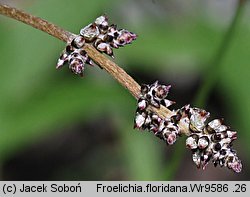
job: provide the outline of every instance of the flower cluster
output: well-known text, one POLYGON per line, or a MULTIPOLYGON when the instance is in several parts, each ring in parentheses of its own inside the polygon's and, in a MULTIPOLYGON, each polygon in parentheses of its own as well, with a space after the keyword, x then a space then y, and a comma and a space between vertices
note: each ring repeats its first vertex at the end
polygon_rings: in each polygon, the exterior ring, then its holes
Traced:
POLYGON ((167 99, 166 98, 168 94, 170 87, 170 86, 161 85, 156 81, 154 84, 150 85, 142 85, 141 88, 141 94, 139 99, 138 100, 138 107, 136 111, 136 114, 134 128, 142 129, 143 130, 148 129, 148 130, 153 132, 156 136, 165 141, 169 145, 170 145, 174 144, 177 138, 180 133, 180 130, 177 124, 175 124, 172 120, 167 118, 165 119, 160 118, 158 115, 148 110, 148 106, 151 105, 159 109, 161 104, 162 105, 166 107, 168 107, 174 103, 174 102, 167 99))
POLYGON ((73 73, 78 75, 83 76, 83 72, 85 68, 85 64, 94 65, 92 60, 91 60, 84 49, 82 48, 85 43, 85 41, 83 37, 81 36, 77 36, 77 37, 73 39, 71 43, 67 45, 65 49, 58 60, 57 66, 56 67, 57 69, 62 67, 63 65, 67 63, 69 64, 69 68, 73 73))
POLYGON ((113 24, 111 25, 108 24, 108 20, 107 16, 99 16, 95 21, 95 22, 88 25, 82 29, 80 31, 80 35, 84 37, 86 41, 87 42, 92 43, 95 48, 101 52, 103 52, 112 57, 113 57, 113 52, 112 48, 118 48, 127 44, 129 44, 134 40, 135 40, 137 36, 135 34, 124 29, 117 29, 117 26, 113 24))
POLYGON ((64 64, 69 63, 69 69, 74 73, 78 75, 82 76, 85 68, 85 64, 93 65, 93 61, 89 57, 83 47, 85 43, 89 43, 93 45, 98 51, 103 52, 112 57, 113 57, 113 48, 118 48, 127 44, 129 44, 136 39, 137 35, 124 29, 117 29, 116 24, 109 25, 107 16, 99 16, 95 21, 95 22, 88 25, 80 30, 80 35, 76 36, 71 42, 67 44, 66 48, 61 55, 58 61, 56 68, 61 68, 64 64))
POLYGON ((200 168, 205 169, 205 168, 210 160, 214 163, 215 166, 220 165, 221 167, 225 166, 232 170, 236 172, 240 172, 242 170, 242 166, 241 162, 237 156, 236 151, 232 149, 232 142, 237 139, 237 134, 235 131, 231 131, 228 127, 224 125, 222 119, 215 119, 207 123, 207 118, 209 118, 209 113, 204 110, 196 108, 190 108, 186 107, 185 113, 182 113, 182 116, 188 116, 190 121, 189 124, 190 134, 186 140, 186 144, 187 148, 191 149, 193 156, 193 160, 197 167, 200 168))
POLYGON ((152 131, 156 136, 164 140, 167 144, 172 145, 176 140, 183 132, 181 129, 186 129, 185 133, 189 135, 186 140, 186 147, 192 150, 193 160, 197 167, 200 168, 205 169, 209 161, 213 161, 214 165, 226 166, 236 172, 240 172, 242 169, 242 165, 240 159, 236 156, 236 151, 232 149, 232 142, 237 139, 237 134, 235 131, 231 131, 228 127, 224 125, 222 119, 217 119, 207 122, 207 120, 210 116, 209 112, 198 108, 191 108, 189 104, 173 112, 171 117, 163 119, 148 109, 148 106, 151 105, 157 108, 161 105, 168 107, 174 103, 166 98, 169 92, 170 86, 160 85, 156 82, 151 85, 142 85, 140 98, 138 100, 138 106, 136 112, 134 127, 139 129, 152 131))

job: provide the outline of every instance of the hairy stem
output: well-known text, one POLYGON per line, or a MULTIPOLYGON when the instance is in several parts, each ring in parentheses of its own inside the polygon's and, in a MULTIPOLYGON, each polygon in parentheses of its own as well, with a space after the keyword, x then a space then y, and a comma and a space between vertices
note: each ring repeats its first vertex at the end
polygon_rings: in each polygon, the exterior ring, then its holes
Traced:
MULTIPOLYGON (((69 43, 76 35, 61 28, 41 18, 32 15, 25 12, 9 6, 0 4, 0 14, 7 16, 14 19, 22 22, 33 27, 49 34, 56 38, 69 43)), ((114 78, 124 87, 138 100, 140 93, 140 85, 129 75, 120 67, 104 55, 97 51, 94 47, 89 44, 85 44, 84 47, 90 58, 96 62, 99 66, 105 70, 114 78)), ((173 112, 166 107, 162 106, 158 109, 150 106, 150 110, 158 114, 161 118, 165 118, 173 116, 173 112)), ((182 125, 180 125, 181 133, 188 135, 189 129, 182 125)))

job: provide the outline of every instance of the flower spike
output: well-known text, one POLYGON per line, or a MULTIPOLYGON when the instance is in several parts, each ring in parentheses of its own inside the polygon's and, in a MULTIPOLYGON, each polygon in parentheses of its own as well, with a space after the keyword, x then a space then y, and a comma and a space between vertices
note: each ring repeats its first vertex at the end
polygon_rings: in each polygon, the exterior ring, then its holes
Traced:
POLYGON ((122 29, 118 30, 116 25, 109 25, 108 22, 108 17, 103 15, 103 16, 98 17, 95 21, 82 29, 81 28, 80 34, 88 43, 92 43, 95 48, 101 52, 103 52, 112 57, 114 57, 113 54, 113 49, 111 48, 118 48, 127 44, 129 44, 134 40, 135 40, 137 36, 133 33, 128 31, 129 30, 122 29))
POLYGON ((80 30, 80 34, 75 37, 71 43, 67 44, 66 49, 62 53, 58 60, 56 68, 61 68, 64 64, 69 63, 69 69, 74 73, 78 75, 82 76, 85 69, 85 64, 94 65, 92 60, 88 57, 87 53, 83 49, 85 42, 93 45, 97 50, 110 56, 114 58, 113 52, 113 48, 118 48, 127 44, 129 44, 137 38, 136 34, 124 29, 120 29, 118 30, 116 25, 108 25, 108 16, 103 15, 99 17, 93 22, 80 30))
POLYGON ((242 164, 235 151, 232 147, 232 142, 237 139, 237 134, 235 131, 231 131, 228 126, 224 125, 222 119, 215 119, 207 123, 210 113, 198 108, 191 108, 189 104, 180 109, 173 111, 173 115, 169 118, 163 119, 149 110, 148 106, 153 106, 159 109, 161 104, 167 107, 175 103, 166 98, 169 92, 170 86, 160 85, 157 80, 156 82, 150 85, 143 84, 141 87, 141 92, 140 97, 138 100, 138 106, 136 112, 134 128, 151 131, 158 137, 163 140, 169 145, 174 144, 178 137, 181 136, 181 132, 180 125, 187 129, 188 136, 186 140, 186 147, 192 151, 192 160, 198 168, 205 169, 210 160, 215 166, 224 166, 238 173, 242 171, 242 164))
POLYGON ((142 129, 143 130, 148 129, 148 130, 153 132, 156 136, 163 140, 169 145, 170 145, 174 144, 176 140, 180 133, 180 131, 179 126, 174 123, 171 119, 163 119, 161 118, 156 114, 148 111, 148 106, 151 105, 155 107, 159 108, 161 104, 167 107, 168 107, 174 103, 174 102, 167 99, 166 98, 168 94, 169 90, 171 86, 159 85, 157 80, 155 83, 151 85, 147 85, 145 84, 141 86, 141 94, 139 99, 138 100, 138 107, 136 113, 134 128, 142 129))

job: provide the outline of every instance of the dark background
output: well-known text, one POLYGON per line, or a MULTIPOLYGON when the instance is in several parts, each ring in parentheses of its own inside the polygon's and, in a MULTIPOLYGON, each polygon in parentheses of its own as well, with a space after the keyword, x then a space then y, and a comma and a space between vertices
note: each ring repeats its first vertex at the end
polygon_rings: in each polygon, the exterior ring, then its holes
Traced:
POLYGON ((238 0, 188 0, 147 0, 130 0, 126 1, 110 0, 101 1, 95 0, 88 1, 78 0, 71 1, 51 0, 29 0, 9 1, 2 1, 45 19, 75 33, 104 13, 109 16, 110 22, 134 32, 140 36, 133 44, 114 51, 116 57, 114 61, 123 68, 139 83, 152 83, 156 80, 172 86, 169 98, 177 102, 175 109, 189 103, 193 106, 202 107, 211 113, 212 118, 224 118, 227 125, 238 132, 238 140, 233 143, 243 163, 243 172, 236 174, 225 168, 214 168, 211 163, 205 171, 196 169, 189 150, 185 149, 185 139, 180 139, 172 146, 168 146, 150 133, 133 130, 133 120, 136 107, 136 100, 110 76, 98 67, 86 67, 84 79, 70 73, 67 67, 57 71, 55 67, 58 57, 66 44, 46 34, 14 20, 0 15, 0 180, 215 180, 249 180, 250 174, 249 166, 250 110, 250 3, 241 1, 242 7, 236 15, 238 0))

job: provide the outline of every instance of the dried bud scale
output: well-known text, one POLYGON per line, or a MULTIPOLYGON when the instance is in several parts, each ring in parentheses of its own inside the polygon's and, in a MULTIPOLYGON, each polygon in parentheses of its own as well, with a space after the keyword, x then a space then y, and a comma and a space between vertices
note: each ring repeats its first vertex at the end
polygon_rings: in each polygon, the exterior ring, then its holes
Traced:
POLYGON ((105 53, 110 56, 114 57, 112 48, 118 48, 127 44, 129 44, 136 39, 137 35, 124 29, 117 29, 117 25, 108 25, 108 16, 100 16, 92 23, 88 25, 80 30, 80 34, 75 37, 72 42, 67 44, 66 48, 63 52, 58 60, 56 68, 61 68, 64 64, 69 63, 69 69, 74 73, 78 75, 82 76, 85 68, 85 64, 93 65, 93 61, 88 57, 87 53, 83 49, 85 42, 91 44, 99 51, 105 53))
POLYGON ((190 105, 186 105, 180 109, 173 111, 175 113, 169 118, 163 119, 149 110, 148 107, 150 105, 159 108, 161 104, 167 107, 173 104, 175 102, 170 101, 166 98, 169 92, 170 86, 160 85, 157 80, 156 82, 150 85, 143 84, 141 87, 141 92, 140 97, 138 100, 138 106, 135 119, 135 127, 142 130, 147 129, 152 132, 158 137, 163 140, 169 145, 175 144, 176 139, 180 136, 181 132, 179 126, 180 124, 184 125, 188 130, 189 135, 186 140, 186 147, 192 151, 192 158, 197 167, 200 168, 205 169, 210 160, 216 166, 218 165, 227 167, 237 173, 242 170, 242 165, 240 159, 236 156, 236 151, 232 149, 232 142, 237 139, 237 132, 229 130, 228 126, 224 125, 222 119, 215 119, 207 123, 210 113, 198 108, 191 108, 190 105))
POLYGON ((190 135, 186 140, 186 144, 187 148, 192 149, 197 149, 198 145, 197 143, 198 141, 198 136, 194 134, 195 135, 190 135))
POLYGON ((82 29, 80 30, 80 34, 86 41, 87 42, 93 42, 97 37, 100 33, 99 29, 98 28, 95 24, 90 24, 88 25, 82 29))
POLYGON ((209 116, 210 114, 204 110, 196 108, 190 108, 189 115, 190 113, 190 129, 194 131, 200 132, 204 129, 205 125, 205 122, 208 117, 209 119, 209 116))

